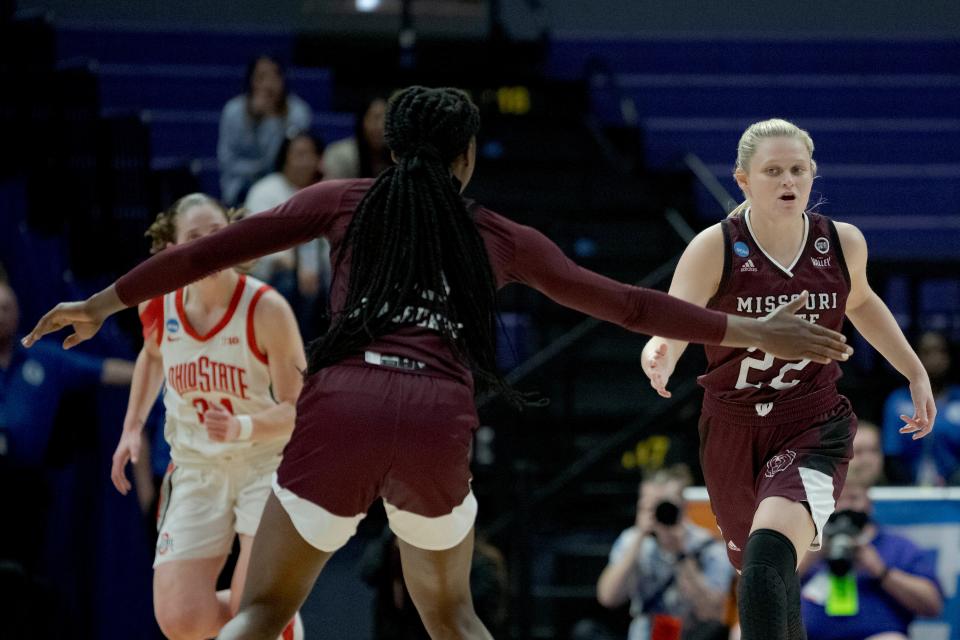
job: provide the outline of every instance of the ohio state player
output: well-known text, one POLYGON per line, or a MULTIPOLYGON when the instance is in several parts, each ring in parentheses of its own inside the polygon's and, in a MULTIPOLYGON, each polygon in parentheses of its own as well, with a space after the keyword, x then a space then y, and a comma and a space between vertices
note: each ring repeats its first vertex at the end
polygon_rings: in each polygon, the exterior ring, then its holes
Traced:
MULTIPOLYGON (((172 461, 163 482, 158 513, 158 536, 154 566, 154 605, 158 623, 168 638, 196 639, 213 637, 236 612, 245 579, 253 540, 281 453, 292 431, 305 362, 304 349, 291 308, 281 296, 260 281, 229 269, 216 272, 184 288, 139 305, 145 342, 137 360, 123 432, 114 456, 111 477, 118 490, 125 494, 132 488, 123 470, 128 461, 137 462, 143 424, 164 381, 165 437, 170 444, 172 461), (216 593, 216 582, 237 534, 240 540, 240 552, 229 590, 216 593)), ((218 201, 199 193, 185 196, 158 217, 148 231, 156 251, 211 234, 229 223, 227 213, 218 201)), ((291 637, 300 620, 294 620, 282 637, 291 637)))
MULTIPOLYGON (((757 349, 707 346, 708 370, 699 380, 706 391, 700 424, 701 460, 712 507, 726 540, 730 561, 742 571, 740 608, 743 639, 803 637, 796 566, 805 550, 819 548, 821 533, 843 485, 857 421, 847 400, 838 394, 835 383, 841 374, 837 362, 785 361, 757 349)), ((722 222, 700 233, 689 245, 676 269, 670 295, 716 310, 758 318, 809 290, 802 316, 817 324, 839 332, 845 313, 863 335, 910 383, 916 412, 900 431, 919 439, 931 430, 936 410, 927 375, 883 301, 871 289, 866 278, 867 248, 862 234, 852 225, 833 222, 820 214, 805 212, 816 170, 810 134, 783 120, 775 119, 752 124, 740 139, 735 176, 747 200, 722 222)), ((688 343, 655 336, 645 346, 642 367, 661 396, 670 397, 665 385, 688 343)))

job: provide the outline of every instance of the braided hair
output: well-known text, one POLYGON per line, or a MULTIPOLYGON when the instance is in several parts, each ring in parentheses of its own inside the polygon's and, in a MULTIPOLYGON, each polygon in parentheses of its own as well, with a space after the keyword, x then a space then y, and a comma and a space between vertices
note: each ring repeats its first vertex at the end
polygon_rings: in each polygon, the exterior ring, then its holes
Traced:
POLYGON ((308 346, 308 375, 360 351, 378 337, 395 332, 399 324, 424 324, 439 332, 456 358, 474 371, 478 391, 499 391, 515 402, 518 396, 505 382, 495 363, 495 278, 483 240, 460 193, 460 184, 450 173, 450 162, 466 151, 479 129, 479 112, 466 93, 456 89, 413 86, 396 93, 388 103, 385 126, 386 143, 399 161, 380 175, 357 206, 337 260, 337 273, 346 253, 351 253, 351 265, 344 307, 333 317, 329 331, 308 346))

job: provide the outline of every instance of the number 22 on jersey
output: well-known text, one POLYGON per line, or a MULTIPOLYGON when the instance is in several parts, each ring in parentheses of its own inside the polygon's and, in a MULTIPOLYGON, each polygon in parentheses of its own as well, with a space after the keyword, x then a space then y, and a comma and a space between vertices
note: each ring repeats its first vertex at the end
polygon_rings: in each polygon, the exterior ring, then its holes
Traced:
MULTIPOLYGON (((737 381, 735 388, 739 390, 749 388, 760 388, 766 384, 777 390, 784 390, 795 386, 800 380, 785 382, 784 378, 789 372, 802 370, 811 362, 808 358, 795 362, 788 362, 780 369, 778 375, 768 383, 760 382, 754 383, 748 382, 748 376, 751 370, 762 371, 767 371, 773 367, 775 359, 774 355, 758 352, 764 355, 763 359, 752 357, 746 357, 742 360, 737 381)), ((751 353, 757 351, 757 347, 751 347, 747 351, 751 353)))

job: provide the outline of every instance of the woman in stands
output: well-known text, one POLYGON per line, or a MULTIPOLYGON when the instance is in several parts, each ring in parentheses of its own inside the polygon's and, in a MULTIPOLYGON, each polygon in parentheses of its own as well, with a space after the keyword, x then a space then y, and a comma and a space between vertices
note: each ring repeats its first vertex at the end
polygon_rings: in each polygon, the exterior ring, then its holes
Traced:
POLYGON ((69 324, 75 329, 63 344, 68 348, 93 335, 107 315, 232 264, 274 252, 321 235, 330 239, 335 267, 330 331, 310 345, 306 383, 297 405, 297 424, 281 465, 256 538, 240 614, 221 632, 221 638, 269 638, 276 634, 300 606, 329 557, 347 542, 375 497, 383 498, 391 527, 399 539, 404 575, 413 601, 432 637, 490 638, 473 609, 468 582, 477 504, 470 487, 469 450, 477 420, 474 391, 495 390, 519 401, 495 367, 495 290, 513 281, 530 285, 562 304, 635 331, 735 347, 755 344, 784 358, 808 358, 822 364, 850 353, 839 334, 794 317, 804 297, 759 320, 708 311, 651 290, 623 285, 574 265, 542 234, 464 200, 460 193, 473 174, 480 112, 464 92, 414 87, 399 92, 389 101, 385 137, 398 163, 375 180, 325 181, 304 190, 276 209, 248 218, 196 242, 158 254, 85 302, 60 304, 43 318, 24 344, 69 324))
MULTIPOLYGON (((318 336, 317 320, 325 311, 330 275, 329 244, 322 237, 300 246, 258 260, 249 272, 267 282, 294 305, 304 336, 318 336)), ((252 214, 267 210, 284 202, 297 192, 321 179, 320 166, 324 148, 321 140, 308 132, 302 132, 284 140, 278 153, 275 171, 256 182, 251 188, 246 199, 245 208, 252 214)))
MULTIPOLYGON (((786 362, 758 345, 748 348, 707 346, 708 370, 699 380, 706 390, 700 424, 701 461, 712 506, 726 542, 730 560, 741 572, 739 607, 744 640, 803 637, 796 565, 806 550, 820 548, 822 528, 832 512, 845 478, 857 421, 847 400, 837 392, 836 383, 841 374, 837 362, 786 362)), ((760 317, 804 291, 810 291, 802 315, 811 322, 840 331, 845 314, 876 349, 910 382, 914 411, 899 431, 918 439, 931 431, 936 410, 928 377, 885 304, 871 289, 866 276, 867 246, 859 229, 806 210, 816 169, 809 133, 784 120, 775 119, 751 124, 739 142, 735 178, 747 199, 728 218, 700 233, 690 244, 677 267, 669 293, 709 309, 760 317)), ((643 366, 654 388, 668 398, 667 382, 688 342, 663 336, 651 339, 644 349, 643 366)))
POLYGON ((310 106, 296 95, 288 93, 282 67, 277 60, 268 56, 260 56, 251 62, 247 69, 245 93, 237 96, 226 103, 221 114, 217 152, 223 201, 230 205, 237 205, 243 202, 249 189, 255 181, 264 176, 272 169, 284 139, 297 133, 309 130, 313 116, 310 106))
POLYGON ((354 136, 333 142, 327 149, 323 159, 323 173, 325 179, 374 178, 392 164, 390 152, 385 141, 384 125, 387 102, 384 97, 376 96, 362 110, 357 113, 354 136))
MULTIPOLYGON (((225 268, 182 288, 139 305, 145 341, 137 360, 122 434, 113 459, 111 477, 118 490, 125 495, 132 487, 124 472, 127 461, 137 462, 143 425, 161 387, 165 384, 165 437, 170 444, 172 461, 164 480, 158 512, 158 537, 154 566, 154 603, 157 620, 167 638, 197 640, 214 636, 238 609, 253 540, 283 448, 293 430, 296 399, 300 392, 306 357, 291 308, 281 296, 259 281, 225 268), (240 551, 229 590, 217 593, 216 581, 233 546, 235 536, 239 536, 240 551)), ((214 199, 199 193, 185 196, 158 217, 148 231, 155 252, 194 241, 228 226, 228 212, 214 199)))

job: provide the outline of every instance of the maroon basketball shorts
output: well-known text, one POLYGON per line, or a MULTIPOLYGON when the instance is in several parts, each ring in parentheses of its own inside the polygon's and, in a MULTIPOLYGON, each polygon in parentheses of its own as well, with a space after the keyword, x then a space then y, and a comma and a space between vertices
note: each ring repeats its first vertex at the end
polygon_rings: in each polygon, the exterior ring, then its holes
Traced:
POLYGON ((844 484, 857 422, 848 400, 838 395, 831 409, 813 417, 765 424, 753 413, 753 419, 717 408, 717 403, 706 403, 699 423, 701 463, 712 508, 727 545, 729 559, 737 569, 741 568, 742 556, 757 507, 764 498, 777 496, 806 504, 817 528, 810 549, 820 549, 822 530, 832 512, 844 484))
POLYGON ((473 527, 478 507, 471 489, 470 454, 473 433, 478 423, 472 389, 454 380, 375 365, 340 365, 327 368, 307 379, 297 405, 296 425, 274 480, 274 491, 300 534, 312 547, 331 552, 346 544, 376 497, 382 498, 392 531, 402 540, 420 549, 443 550, 459 545, 473 527))

